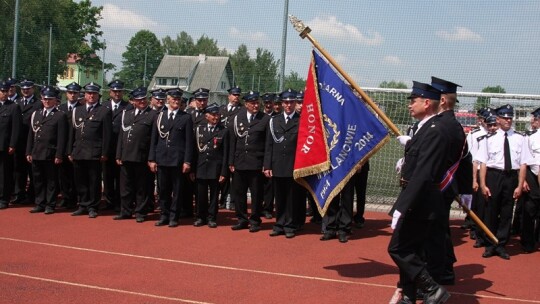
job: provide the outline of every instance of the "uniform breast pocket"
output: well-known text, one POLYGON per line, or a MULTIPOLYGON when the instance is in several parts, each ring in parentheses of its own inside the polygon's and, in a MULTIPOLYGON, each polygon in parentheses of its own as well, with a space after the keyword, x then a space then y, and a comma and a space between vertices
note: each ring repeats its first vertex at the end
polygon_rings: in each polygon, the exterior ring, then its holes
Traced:
POLYGON ((91 119, 93 120, 89 120, 85 123, 85 127, 92 128, 92 129, 96 129, 100 127, 102 123, 102 121, 101 120, 91 119))

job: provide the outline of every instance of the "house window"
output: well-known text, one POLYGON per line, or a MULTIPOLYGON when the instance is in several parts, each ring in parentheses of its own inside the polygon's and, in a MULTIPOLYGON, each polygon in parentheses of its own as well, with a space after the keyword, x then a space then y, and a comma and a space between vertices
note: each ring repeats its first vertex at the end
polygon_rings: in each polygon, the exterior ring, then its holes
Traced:
POLYGON ((158 78, 157 81, 158 81, 158 85, 163 85, 163 86, 167 85, 167 79, 163 78, 158 78))
POLYGON ((69 79, 74 79, 74 69, 70 67, 69 69, 68 67, 68 75, 69 79))
POLYGON ((93 74, 95 80, 97 81, 98 77, 98 72, 96 69, 93 74))
POLYGON ((176 86, 178 85, 178 78, 175 78, 171 79, 171 85, 176 86))
POLYGON ((224 90, 226 89, 225 83, 223 80, 221 83, 221 89, 224 90))
POLYGON ((90 78, 90 72, 87 68, 87 70, 85 70, 85 74, 87 79, 90 78))

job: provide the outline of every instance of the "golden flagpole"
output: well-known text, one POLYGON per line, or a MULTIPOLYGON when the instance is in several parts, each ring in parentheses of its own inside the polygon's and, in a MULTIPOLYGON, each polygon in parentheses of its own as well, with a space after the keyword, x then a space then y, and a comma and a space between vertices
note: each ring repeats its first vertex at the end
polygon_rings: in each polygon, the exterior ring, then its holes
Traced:
POLYGON ((371 99, 352 79, 339 65, 333 58, 330 54, 328 54, 324 48, 310 35, 311 29, 307 26, 305 26, 303 22, 294 16, 290 15, 289 14, 289 18, 294 28, 299 32, 302 39, 307 38, 326 58, 332 65, 345 79, 352 87, 356 91, 359 93, 362 98, 373 110, 385 123, 391 130, 395 135, 401 135, 401 133, 392 121, 379 108, 371 99))
POLYGON ((467 215, 474 221, 495 245, 498 245, 499 242, 497 238, 474 212, 474 211, 470 210, 465 204, 462 204, 460 196, 457 196, 455 199, 462 208, 467 215))

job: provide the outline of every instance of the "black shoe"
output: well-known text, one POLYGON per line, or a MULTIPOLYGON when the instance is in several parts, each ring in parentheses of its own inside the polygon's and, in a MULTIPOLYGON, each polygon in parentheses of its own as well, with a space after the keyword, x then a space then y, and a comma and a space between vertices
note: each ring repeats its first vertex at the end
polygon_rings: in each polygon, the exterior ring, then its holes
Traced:
POLYGON ((237 231, 235 230, 239 230, 248 229, 248 225, 245 223, 239 223, 237 224, 232 226, 231 229, 237 231))
POLYGON ((424 268, 417 277, 416 277, 414 281, 416 285, 424 294, 423 298, 424 302, 422 303, 431 304, 435 304, 444 303, 449 299, 450 295, 446 289, 435 282, 433 279, 424 268))
POLYGON ((289 238, 293 238, 295 237, 295 233, 293 232, 286 232, 285 235, 285 237, 291 239, 289 238))
POLYGON ((163 226, 168 225, 169 221, 167 218, 161 217, 160 220, 158 220, 155 224, 155 226, 163 226))
POLYGON ((280 236, 278 235, 283 235, 284 233, 285 232, 281 231, 272 230, 272 232, 270 232, 269 236, 271 237, 280 236))
POLYGON ((249 232, 254 233, 260 231, 262 229, 260 225, 251 225, 249 228, 249 232))
POLYGON ((45 214, 50 215, 48 214, 53 214, 54 212, 54 208, 50 207, 46 207, 44 213, 45 214))
POLYGON ((474 242, 476 243, 472 246, 475 248, 480 248, 485 246, 481 240, 479 239, 478 239, 474 242))
POLYGON ((0 204, 0 209, 7 209, 8 208, 8 204, 4 202, 3 202, 1 203, 0 204))
POLYGON ((355 227, 359 229, 363 228, 365 224, 363 223, 365 222, 356 222, 355 225, 355 227))
POLYGON ((217 227, 217 223, 214 221, 209 221, 208 223, 208 227, 211 228, 215 228, 217 227))
POLYGON ((493 249, 489 249, 487 247, 482 255, 483 258, 488 258, 494 256, 495 253, 493 249))
POLYGON ((173 227, 178 227, 179 223, 178 225, 178 221, 174 220, 170 220, 169 223, 168 227, 175 228, 173 227))
POLYGON ((442 278, 438 280, 437 279, 437 283, 441 285, 455 285, 455 277, 444 277, 446 278, 442 278))
POLYGON ((470 233, 470 239, 475 240, 477 239, 477 235, 475 231, 471 230, 470 233))
POLYGON ((265 213, 264 211, 264 217, 267 219, 272 219, 273 217, 272 213, 266 211, 265 213))
POLYGON ((198 219, 194 222, 193 226, 198 227, 200 227, 206 225, 205 221, 202 220, 202 219, 198 219))
POLYGON ((346 233, 340 233, 339 232, 338 237, 340 243, 344 243, 348 242, 348 238, 346 233))
POLYGON ((226 205, 224 204, 219 204, 218 207, 218 209, 225 209, 226 205))
POLYGON ((44 208, 39 206, 36 206, 29 211, 31 213, 40 213, 45 211, 45 209, 44 208))
POLYGON ((497 255, 503 259, 508 260, 510 259, 510 257, 508 253, 506 252, 504 248, 499 247, 496 251, 497 255))
POLYGON ((98 214, 95 210, 90 210, 88 214, 89 216, 89 218, 95 218, 99 215, 98 214))
POLYGON ((80 216, 86 214, 86 209, 84 208, 79 207, 79 209, 72 213, 71 212, 71 216, 80 216))
POLYGON ((325 241, 329 240, 337 238, 336 237, 336 233, 332 232, 325 232, 320 238, 321 241, 325 241))
POLYGON ((129 215, 119 214, 121 215, 118 215, 114 217, 113 216, 113 220, 125 220, 130 219, 133 217, 129 215))
POLYGON ((136 222, 139 223, 143 223, 145 220, 144 216, 136 216, 136 222))

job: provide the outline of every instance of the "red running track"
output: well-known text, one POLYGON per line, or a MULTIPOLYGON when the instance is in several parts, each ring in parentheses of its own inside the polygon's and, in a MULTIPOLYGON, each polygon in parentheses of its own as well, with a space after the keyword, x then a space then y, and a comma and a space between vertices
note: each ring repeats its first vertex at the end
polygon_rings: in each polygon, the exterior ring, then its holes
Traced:
MULTIPOLYGON (((390 218, 384 213, 367 212, 367 222, 363 229, 355 230, 348 243, 343 244, 335 240, 320 242, 319 226, 308 223, 302 232, 293 239, 267 236, 274 220, 263 220, 263 230, 257 233, 250 233, 246 230, 232 231, 229 226, 235 222, 231 211, 221 212, 217 230, 206 227, 192 227, 192 220, 181 220, 178 228, 154 227, 155 214, 150 221, 139 224, 133 220, 113 221, 112 214, 101 215, 95 219, 69 216, 68 212, 60 212, 50 215, 28 213, 29 206, 0 210, 0 303, 11 303, 224 303, 387 303, 394 291, 397 278, 397 269, 385 251, 392 231, 389 227, 390 218)), ((452 295, 448 303, 540 303, 538 276, 540 272, 540 253, 522 254, 517 240, 513 240, 508 248, 512 260, 506 261, 496 257, 485 259, 481 257, 483 249, 474 249, 465 231, 458 228, 461 220, 451 222, 458 261, 455 266, 457 277, 456 285, 447 287, 452 295)))

